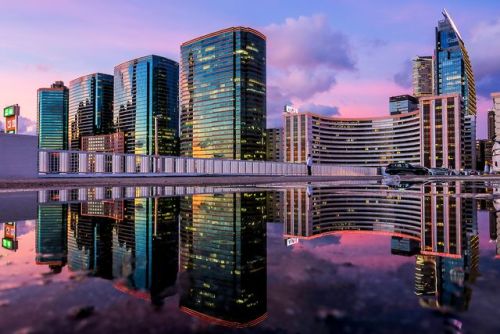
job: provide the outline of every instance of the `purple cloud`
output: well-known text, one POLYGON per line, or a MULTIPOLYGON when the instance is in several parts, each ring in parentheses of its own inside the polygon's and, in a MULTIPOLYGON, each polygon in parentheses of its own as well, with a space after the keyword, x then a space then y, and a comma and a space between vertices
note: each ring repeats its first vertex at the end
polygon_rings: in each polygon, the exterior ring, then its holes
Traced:
POLYGON ((412 87, 412 64, 411 60, 406 60, 403 64, 399 72, 396 73, 393 78, 395 83, 404 88, 408 88, 408 89, 412 87))
POLYGON ((334 106, 323 105, 321 104, 308 103, 301 106, 300 109, 303 111, 308 111, 319 114, 329 116, 339 115, 339 111, 338 107, 334 106))
POLYGON ((19 133, 21 134, 32 135, 36 135, 37 133, 37 122, 25 117, 21 116, 19 116, 19 120, 18 124, 19 128, 19 133))

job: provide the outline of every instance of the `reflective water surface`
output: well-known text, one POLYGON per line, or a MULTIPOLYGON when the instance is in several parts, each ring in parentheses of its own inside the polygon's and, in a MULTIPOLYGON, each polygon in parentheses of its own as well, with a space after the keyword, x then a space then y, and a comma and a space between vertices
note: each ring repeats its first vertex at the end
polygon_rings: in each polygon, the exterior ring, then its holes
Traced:
POLYGON ((459 182, 415 184, 395 182, 364 181, 320 184, 294 184, 277 187, 240 188, 184 187, 93 188, 0 194, 0 234, 2 241, 0 258, 0 332, 107 332, 115 330, 130 332, 191 332, 394 333, 407 332, 500 333, 500 184, 459 182))

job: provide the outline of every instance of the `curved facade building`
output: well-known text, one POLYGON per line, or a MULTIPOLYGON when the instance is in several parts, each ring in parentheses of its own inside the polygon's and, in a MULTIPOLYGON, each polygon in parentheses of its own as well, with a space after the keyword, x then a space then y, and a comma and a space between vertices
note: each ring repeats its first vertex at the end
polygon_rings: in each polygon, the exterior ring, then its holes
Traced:
POLYGON ((370 118, 343 118, 331 117, 305 112, 288 112, 284 114, 285 138, 285 161, 300 163, 305 162, 307 155, 311 154, 314 163, 335 164, 341 164, 355 166, 384 167, 393 162, 405 162, 419 164, 421 160, 420 139, 420 111, 415 111, 410 113, 370 118))

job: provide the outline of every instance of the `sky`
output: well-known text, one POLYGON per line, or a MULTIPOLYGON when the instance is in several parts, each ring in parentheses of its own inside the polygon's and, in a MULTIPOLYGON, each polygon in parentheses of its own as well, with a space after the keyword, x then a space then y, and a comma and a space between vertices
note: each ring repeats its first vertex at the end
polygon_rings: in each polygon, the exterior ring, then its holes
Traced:
POLYGON ((268 126, 280 126, 283 104, 291 103, 300 108, 323 114, 347 117, 388 115, 389 96, 411 93, 411 59, 417 55, 429 55, 433 53, 435 40, 434 29, 438 20, 442 19, 441 9, 446 8, 458 26, 471 58, 478 94, 478 138, 486 138, 486 114, 491 105, 490 92, 500 91, 500 1, 438 0, 331 0, 297 1, 257 0, 247 1, 225 0, 200 1, 124 0, 0 0, 0 107, 18 103, 21 107, 21 133, 36 133, 36 89, 48 86, 56 80, 62 80, 67 84, 73 79, 94 72, 113 73, 114 66, 130 59, 150 54, 156 54, 179 61, 180 43, 198 36, 231 26, 249 26, 267 35, 267 100, 268 126))

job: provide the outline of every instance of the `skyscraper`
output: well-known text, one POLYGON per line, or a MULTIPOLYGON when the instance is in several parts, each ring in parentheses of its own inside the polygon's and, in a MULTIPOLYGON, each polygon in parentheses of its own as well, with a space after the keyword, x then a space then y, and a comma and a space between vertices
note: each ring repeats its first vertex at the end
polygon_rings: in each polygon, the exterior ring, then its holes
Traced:
POLYGON ((43 149, 66 150, 68 147, 68 109, 69 91, 62 81, 57 81, 48 88, 41 88, 37 90, 38 100, 38 146, 43 149))
POLYGON ((436 82, 435 87, 435 91, 437 95, 453 94, 456 93, 460 95, 464 103, 465 114, 466 130, 462 136, 464 144, 464 168, 475 168, 475 126, 476 104, 476 97, 474 77, 470 60, 462 38, 455 24, 449 14, 444 9, 443 13, 444 19, 438 22, 438 27, 436 27, 435 73, 436 82))
POLYGON ((146 154, 178 155, 178 122, 179 118, 178 101, 178 63, 166 58, 154 55, 150 55, 128 61, 115 67, 114 72, 114 124, 117 131, 124 132, 125 140, 125 153, 146 154))
POLYGON ((491 140, 495 140, 495 111, 494 109, 490 109, 489 111, 488 109, 487 120, 487 125, 488 137, 487 139, 491 140))
POLYGON ((434 91, 434 61, 432 56, 418 56, 413 59, 412 76, 413 92, 413 96, 417 97, 426 96, 432 95, 434 91))
POLYGON ((81 146, 82 136, 88 136, 109 133, 113 131, 113 75, 98 73, 93 73, 70 81, 69 94, 69 142, 68 147, 73 150, 80 150, 81 146))
POLYGON ((424 97, 420 98, 421 126, 420 124, 421 138, 421 164, 429 168, 444 167, 459 170, 464 168, 464 160, 463 153, 464 149, 463 134, 465 130, 465 117, 462 105, 463 104, 459 94, 448 94, 448 95, 424 97))
POLYGON ((284 151, 283 132, 283 128, 270 128, 266 130, 266 150, 267 160, 272 161, 284 161, 284 151))
POLYGON ((264 160, 266 156, 265 138, 266 114, 266 41, 264 35, 253 29, 242 27, 232 27, 193 39, 181 45, 181 155, 203 158, 214 158, 264 160))

